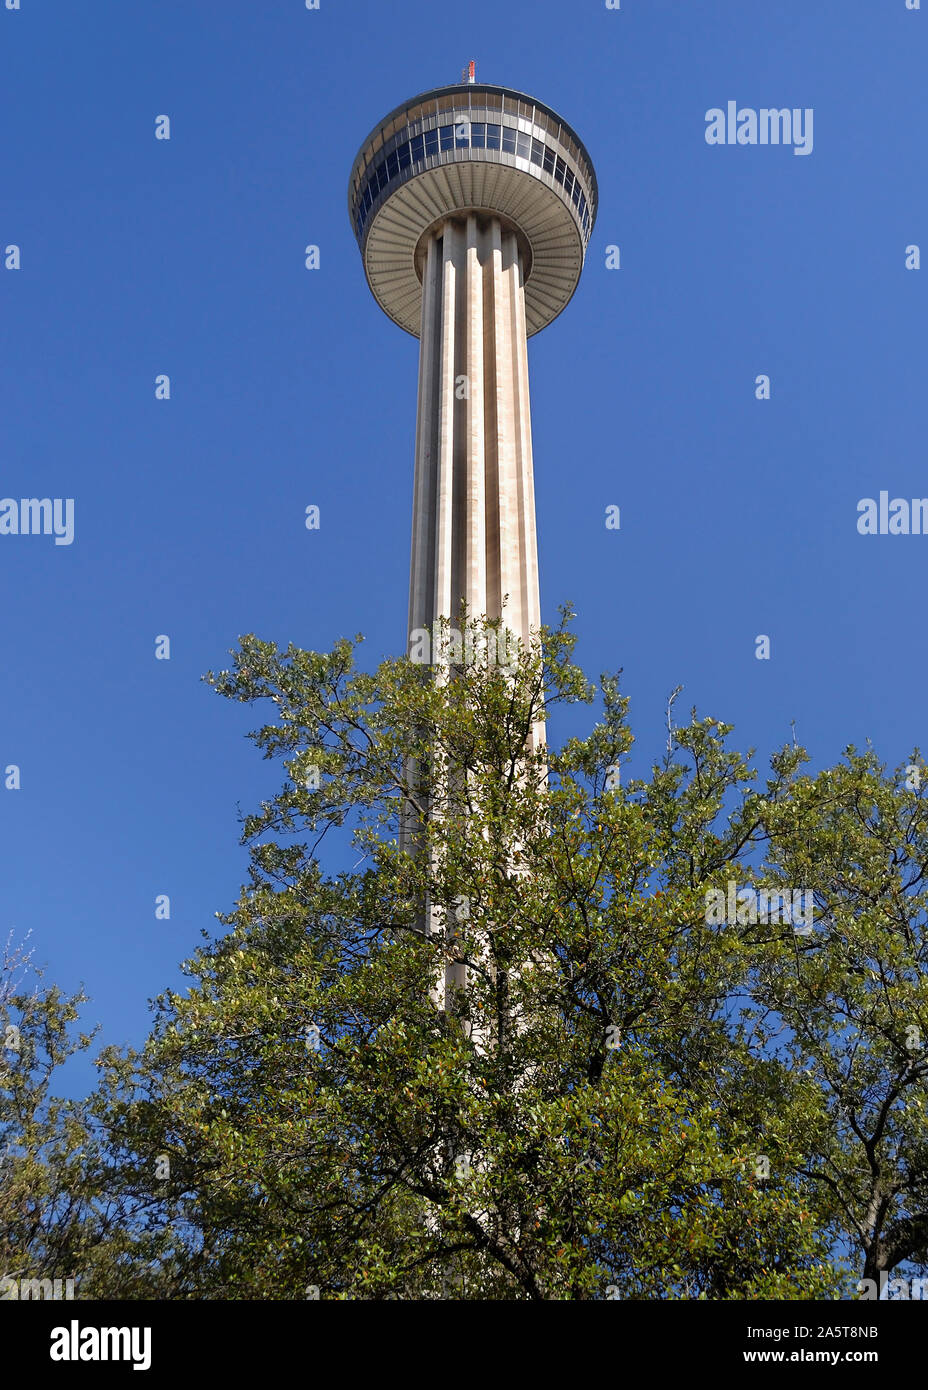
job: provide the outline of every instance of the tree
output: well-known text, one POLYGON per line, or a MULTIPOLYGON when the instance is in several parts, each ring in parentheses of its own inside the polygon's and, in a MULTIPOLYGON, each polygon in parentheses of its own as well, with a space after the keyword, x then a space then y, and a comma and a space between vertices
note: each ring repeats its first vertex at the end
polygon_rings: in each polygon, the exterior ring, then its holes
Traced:
POLYGON ((82 1156, 88 1139, 80 1105, 59 1100, 51 1094, 51 1078, 69 1057, 89 1047, 93 1035, 82 1034, 75 1040, 68 1034, 86 997, 81 993, 69 998, 55 987, 22 989, 23 979, 30 969, 30 956, 8 938, 0 968, 0 1231, 0 1272, 10 1281, 72 1278, 90 1233, 82 1192, 82 1156))
POLYGON ((841 1271, 829 1260, 830 1226, 814 1224, 805 1134, 828 1119, 818 1091, 758 1047, 739 1000, 751 945, 741 933, 708 922, 705 893, 721 879, 749 873, 748 859, 768 834, 764 810, 788 801, 798 759, 789 749, 777 757, 764 799, 717 721, 694 719, 673 735, 673 754, 645 780, 614 784, 632 743, 616 679, 602 680, 603 715, 588 737, 545 751, 528 737, 563 703, 592 702, 595 692, 571 659, 573 639, 564 624, 506 670, 487 657, 499 625, 474 623, 470 659, 438 673, 405 660, 383 663, 375 674, 357 673, 349 642, 322 656, 245 637, 230 669, 206 679, 228 699, 268 702, 274 717, 251 735, 265 757, 283 760, 287 781, 243 826, 250 853, 249 881, 221 936, 189 961, 190 991, 162 995, 151 1039, 141 1055, 110 1054, 104 1115, 124 1192, 188 1242, 172 1274, 177 1297, 582 1298, 610 1297, 813 1298, 838 1291, 841 1271), (339 831, 351 833, 364 866, 326 877, 317 854, 339 831), (418 850, 400 848, 398 829, 413 819, 418 850), (165 1154, 170 1175, 151 1180, 165 1154))
POLYGON ((280 790, 244 821, 250 871, 235 908, 185 967, 191 988, 159 997, 150 1039, 140 1052, 104 1051, 99 1088, 85 1103, 55 1100, 53 1074, 90 1036, 71 1037, 83 997, 15 986, 10 966, 0 996, 4 1162, 0 1183, 0 1247, 10 1276, 77 1277, 79 1298, 809 1299, 873 1294, 890 1271, 928 1274, 925 921, 928 826, 919 756, 890 774, 870 750, 811 776, 805 751, 791 743, 773 755, 765 781, 730 743, 731 727, 696 714, 669 733, 667 755, 644 777, 631 776, 632 738, 617 677, 592 686, 574 663, 567 621, 509 664, 495 624, 475 623, 437 669, 404 659, 359 672, 351 642, 320 655, 244 637, 230 670, 206 677, 217 693, 270 711, 251 738, 285 773, 280 790), (599 699, 602 711, 587 736, 544 747, 558 709, 599 699))
POLYGON ((90 1048, 96 1032, 73 1032, 87 998, 82 989, 71 996, 43 983, 43 971, 31 962, 31 955, 8 939, 0 966, 0 1270, 3 1298, 114 1298, 157 1297, 169 1279, 176 1286, 172 1252, 177 1240, 166 1223, 146 1221, 146 1201, 130 1203, 111 1162, 108 1133, 94 1112, 103 1108, 103 1092, 90 1100, 72 1100, 54 1094, 66 1062, 90 1048))
POLYGON ((922 1274, 928 1271, 928 940, 925 927, 928 904, 928 809, 922 785, 925 770, 916 752, 909 763, 889 775, 870 749, 861 755, 851 746, 840 766, 795 780, 788 802, 763 809, 768 843, 764 875, 769 883, 801 884, 815 897, 815 928, 806 936, 754 928, 751 987, 759 1033, 765 1046, 814 1087, 820 1099, 820 1120, 811 1133, 805 1174, 816 1191, 817 1218, 857 1255, 862 1279, 873 1281, 871 1296, 900 1265, 922 1274))

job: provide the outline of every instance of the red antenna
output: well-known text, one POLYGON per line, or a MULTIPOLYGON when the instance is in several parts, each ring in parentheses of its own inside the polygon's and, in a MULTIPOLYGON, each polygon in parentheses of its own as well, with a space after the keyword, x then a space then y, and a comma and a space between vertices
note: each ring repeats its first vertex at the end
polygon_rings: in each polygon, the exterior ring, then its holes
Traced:
POLYGON ((461 75, 461 79, 462 83, 475 83, 475 73, 476 67, 475 60, 471 60, 467 68, 462 70, 461 75))

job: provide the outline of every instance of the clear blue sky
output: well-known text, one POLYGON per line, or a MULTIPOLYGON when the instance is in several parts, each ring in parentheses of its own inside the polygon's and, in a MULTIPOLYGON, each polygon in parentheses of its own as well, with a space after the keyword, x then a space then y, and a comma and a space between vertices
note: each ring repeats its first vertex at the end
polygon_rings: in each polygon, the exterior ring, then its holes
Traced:
POLYGON ((404 647, 418 344, 387 320, 368 293, 346 209, 347 178, 357 147, 375 121, 407 96, 452 81, 472 56, 480 79, 529 91, 564 115, 585 141, 597 169, 601 202, 581 286, 565 313, 529 345, 544 617, 568 598, 578 607, 579 656, 592 674, 622 666, 642 759, 661 751, 666 693, 683 683, 682 705, 735 722, 739 740, 766 753, 796 731, 821 766, 868 737, 891 762, 928 740, 923 611, 928 537, 858 535, 859 498, 926 495, 926 270, 906 272, 904 247, 928 242, 925 160, 928 17, 897 0, 623 0, 619 12, 591 0, 450 4, 282 0, 22 0, 19 12, 0 7, 0 245, 22 247, 22 270, 0 270, 0 496, 75 498, 75 543, 57 548, 48 537, 0 537, 0 766, 21 765, 22 790, 0 790, 1 930, 31 931, 37 957, 66 988, 85 982, 107 1041, 142 1041, 149 998, 178 979, 177 966, 233 901, 245 870, 237 819, 278 781, 241 735, 258 718, 213 696, 198 680, 246 632, 317 649, 362 630, 370 663, 404 647), (744 107, 813 107, 814 150, 707 146, 705 112, 732 100, 744 107), (171 662, 154 661, 154 638, 171 635, 171 662), (154 400, 157 374, 171 374, 172 401, 154 400), (155 921, 155 895, 171 895, 171 921, 155 921), (754 400, 757 374, 771 375, 772 400, 754 400), (321 270, 304 269, 305 244, 321 246, 321 270), (321 531, 303 527, 308 503, 322 507, 321 531), (153 138, 159 114, 172 117, 171 142, 153 138), (606 505, 621 506, 621 531, 605 530, 606 505), (755 660, 756 635, 771 636, 771 660, 755 660), (621 246, 622 270, 605 269, 607 245, 621 246))

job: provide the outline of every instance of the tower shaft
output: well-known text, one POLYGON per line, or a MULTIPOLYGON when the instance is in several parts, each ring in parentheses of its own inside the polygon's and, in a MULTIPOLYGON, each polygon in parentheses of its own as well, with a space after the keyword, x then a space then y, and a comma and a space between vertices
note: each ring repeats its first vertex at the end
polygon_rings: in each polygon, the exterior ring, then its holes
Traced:
POLYGON ((504 626, 525 642, 540 623, 524 286, 525 256, 516 231, 498 216, 470 211, 444 220, 425 237, 422 255, 422 303, 409 614, 410 637, 443 617, 456 626, 463 600, 470 617, 502 618, 504 626))
MULTIPOLYGON (((507 633, 527 645, 541 627, 526 340, 560 315, 576 289, 596 215, 597 187, 591 158, 572 128, 551 108, 516 89, 477 82, 471 73, 466 84, 430 89, 395 108, 372 129, 357 153, 349 179, 348 206, 369 286, 381 307, 402 329, 421 338, 407 653, 421 663, 428 634, 435 680, 447 680, 468 664, 466 631, 460 657, 434 651, 437 631, 454 643, 464 603, 469 621, 500 620, 506 669, 519 659, 507 633)), ((430 843, 430 830, 459 795, 463 772, 419 752, 405 759, 408 788, 400 813, 399 844, 418 859, 430 843)), ((454 931, 451 904, 432 901, 427 891, 422 911, 423 929, 454 931)), ((465 966, 449 963, 433 995, 441 1004, 450 985, 466 986, 465 966)), ((527 736, 533 751, 543 747, 543 724, 527 736)))

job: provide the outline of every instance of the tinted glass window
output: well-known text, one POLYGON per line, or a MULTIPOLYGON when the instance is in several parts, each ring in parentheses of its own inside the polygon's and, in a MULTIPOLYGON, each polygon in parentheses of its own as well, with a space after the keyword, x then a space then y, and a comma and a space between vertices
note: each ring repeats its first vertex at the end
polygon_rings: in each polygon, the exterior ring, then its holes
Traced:
POLYGON ((501 129, 499 125, 491 124, 487 125, 486 147, 489 149, 500 150, 501 129))
POLYGON ((398 172, 398 162, 396 152, 394 151, 387 157, 386 165, 388 174, 391 178, 396 176, 398 172))
POLYGON ((563 159, 558 157, 555 163, 554 176, 557 181, 563 184, 564 180, 564 176, 565 164, 563 159))
POLYGON ((544 153, 544 168, 547 173, 553 173, 555 158, 554 152, 549 148, 545 146, 544 153))
POLYGON ((569 193, 573 186, 573 175, 570 169, 565 167, 564 182, 565 191, 569 193))
POLYGON ((456 123, 454 128, 455 140, 455 146, 459 148, 469 147, 471 126, 466 119, 456 123))
POLYGON ((477 148, 485 148, 486 127, 484 123, 473 123, 471 127, 471 146, 477 148))
POLYGON ((423 137, 420 135, 413 138, 410 143, 411 158, 413 162, 420 162, 424 156, 424 146, 423 137))
POLYGON ((453 148, 454 142, 454 136, 453 127, 449 126, 444 126, 440 128, 440 147, 443 151, 453 148))
POLYGON ((520 132, 517 135, 517 156, 528 159, 530 150, 530 140, 528 136, 520 132))
POLYGON ((397 152, 400 169, 408 168, 411 161, 409 143, 405 142, 399 146, 397 152))
POLYGON ((385 162, 381 163, 378 167, 377 171, 378 189, 381 190, 385 187, 388 181, 388 176, 385 162))
POLYGON ((543 143, 536 139, 532 139, 531 146, 531 161, 538 166, 542 166, 544 151, 544 147, 543 143))
POLYGON ((509 127, 503 127, 502 134, 502 148, 504 152, 508 152, 514 154, 516 149, 516 134, 515 130, 509 127))
POLYGON ((427 130, 424 136, 425 148, 425 152, 427 156, 436 154, 438 150, 438 130, 427 130))

